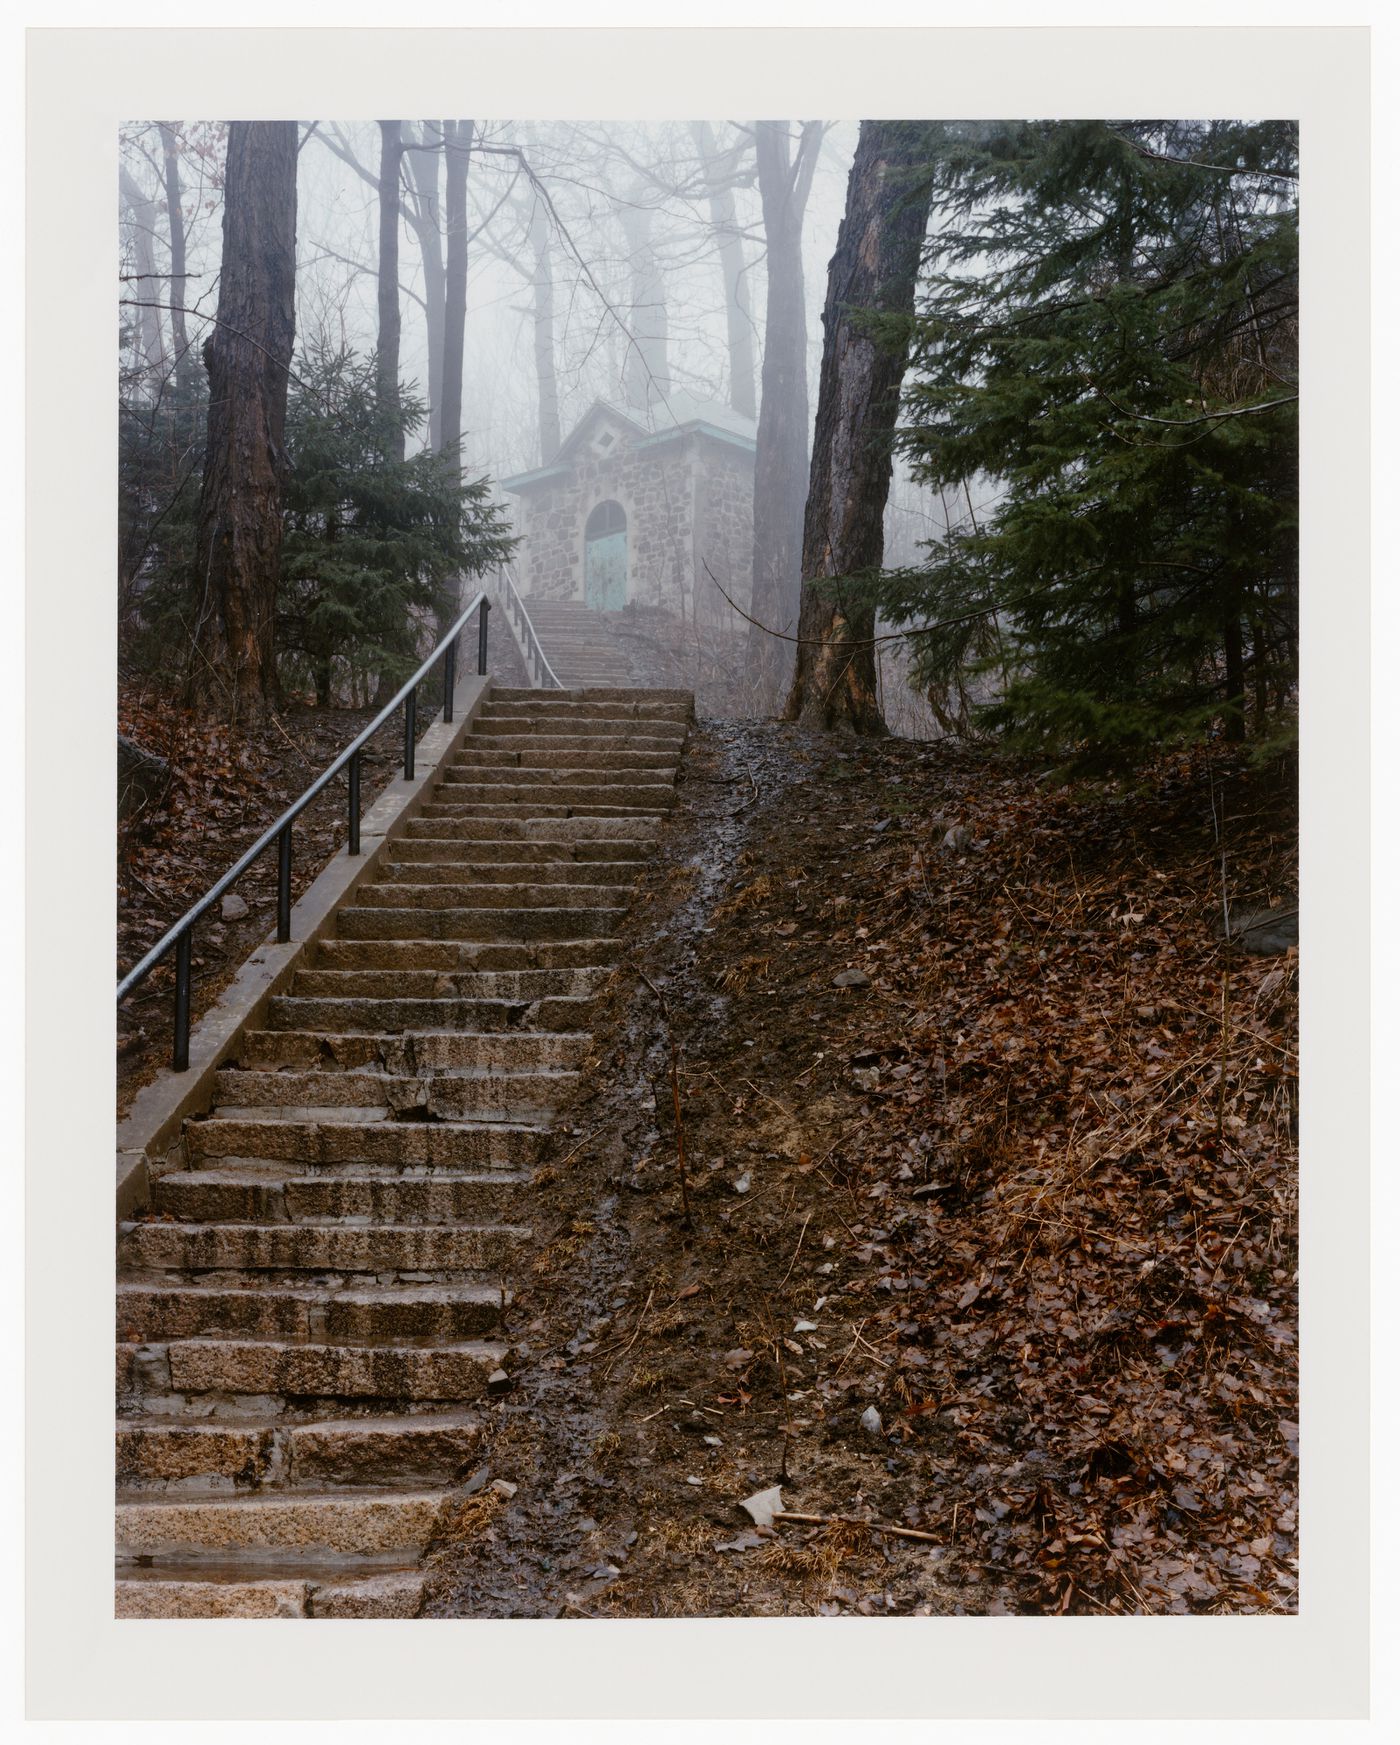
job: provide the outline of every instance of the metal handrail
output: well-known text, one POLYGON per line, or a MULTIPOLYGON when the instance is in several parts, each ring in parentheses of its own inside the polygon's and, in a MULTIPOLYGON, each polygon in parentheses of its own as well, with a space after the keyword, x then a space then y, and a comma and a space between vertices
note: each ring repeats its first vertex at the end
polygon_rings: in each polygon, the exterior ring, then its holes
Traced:
POLYGON ((193 927, 275 840, 278 844, 277 942, 290 941, 291 885, 291 832, 294 821, 341 770, 349 766, 349 855, 360 854, 360 759, 363 746, 385 723, 401 703, 404 707, 404 778, 414 779, 418 686, 439 660, 444 660, 443 721, 453 721, 458 639, 467 619, 479 609, 478 674, 487 673, 488 616, 491 602, 485 590, 480 590, 423 663, 375 717, 304 792, 291 804, 116 985, 116 1001, 124 999, 172 949, 176 949, 176 972, 173 1070, 186 1071, 189 1063, 191 952, 193 927))
POLYGON ((536 676, 538 681, 542 669, 560 690, 566 688, 558 677, 544 652, 542 643, 525 606, 508 565, 502 563, 499 572, 507 590, 506 604, 523 626, 528 635, 526 658, 536 661, 536 676))

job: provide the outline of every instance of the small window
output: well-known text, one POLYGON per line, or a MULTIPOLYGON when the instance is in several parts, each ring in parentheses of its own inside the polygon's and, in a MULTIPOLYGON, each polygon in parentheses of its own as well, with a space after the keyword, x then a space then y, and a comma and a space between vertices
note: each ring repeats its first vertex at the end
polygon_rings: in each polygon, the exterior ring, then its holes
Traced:
POLYGON ((585 530, 586 540, 598 539, 626 530, 626 517, 621 505, 610 500, 597 505, 588 517, 585 530))

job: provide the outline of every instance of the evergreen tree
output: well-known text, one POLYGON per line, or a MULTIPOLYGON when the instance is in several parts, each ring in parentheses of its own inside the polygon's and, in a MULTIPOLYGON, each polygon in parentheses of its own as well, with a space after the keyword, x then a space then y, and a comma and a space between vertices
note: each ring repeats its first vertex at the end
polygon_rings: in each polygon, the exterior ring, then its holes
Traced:
POLYGON ((921 481, 967 493, 968 517, 929 547, 927 564, 867 584, 893 623, 942 625, 915 639, 916 672, 934 692, 982 678, 980 721, 1022 747, 1086 757, 1125 754, 1218 729, 1233 738, 1275 731, 1290 711, 1296 672, 1297 128, 1291 122, 1123 122, 972 124, 946 131, 935 161, 935 226, 920 301, 912 320, 872 319, 892 343, 907 337, 911 361, 899 442, 921 481), (997 495, 982 517, 972 511, 971 482, 993 479, 997 495))
MULTIPOLYGON (((411 671, 432 637, 432 614, 451 609, 457 576, 479 574, 503 560, 514 544, 485 479, 462 483, 456 450, 402 455, 426 422, 426 407, 409 387, 386 403, 377 390, 377 359, 313 344, 296 359, 287 409, 283 526, 274 629, 281 682, 291 690, 312 686, 322 707, 344 694, 366 694, 382 671, 395 687, 411 671)), ((122 405, 120 455, 125 647, 135 665, 176 678, 190 651, 201 586, 193 561, 207 392, 195 373, 187 394, 167 380, 155 402, 133 399, 122 405)))
POLYGON ((301 359, 289 406, 288 439, 291 467, 285 500, 285 524, 278 612, 278 644, 284 663, 312 680, 319 704, 330 702, 338 675, 377 670, 398 685, 417 663, 416 630, 431 615, 452 617, 457 576, 479 574, 502 561, 514 545, 485 479, 462 483, 457 446, 403 456, 405 444, 427 424, 427 405, 408 388, 388 400, 378 391, 376 359, 316 347, 301 359))

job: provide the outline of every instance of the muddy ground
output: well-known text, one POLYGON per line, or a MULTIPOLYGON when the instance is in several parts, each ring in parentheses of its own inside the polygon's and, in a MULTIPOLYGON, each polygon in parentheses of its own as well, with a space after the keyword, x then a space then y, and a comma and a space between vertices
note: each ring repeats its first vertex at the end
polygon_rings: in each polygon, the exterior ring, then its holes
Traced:
POLYGON ((599 1004, 593 1059, 550 1142, 531 1194, 535 1245, 512 1283, 513 1390, 486 1408, 487 1436, 432 1560, 431 1615, 584 1616, 1289 1611, 1296 1607, 1296 952, 1255 956, 1219 938, 1221 903, 1297 909, 1290 784, 1214 752, 1165 758, 1135 781, 1079 788, 970 750, 897 741, 846 748, 778 724, 708 723, 695 731, 662 854, 644 874, 626 934, 627 957, 599 1004), (739 1504, 776 1485, 785 1511, 824 1518, 758 1528, 739 1504))

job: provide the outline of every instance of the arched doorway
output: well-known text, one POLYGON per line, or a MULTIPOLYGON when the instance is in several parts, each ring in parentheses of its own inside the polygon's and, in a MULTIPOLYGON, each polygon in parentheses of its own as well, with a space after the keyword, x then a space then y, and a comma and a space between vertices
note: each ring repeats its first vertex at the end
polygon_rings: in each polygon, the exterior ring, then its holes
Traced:
POLYGON ((628 564, 626 515, 619 503, 609 500, 597 505, 589 515, 585 529, 585 603, 591 610, 618 611, 626 605, 628 564))

